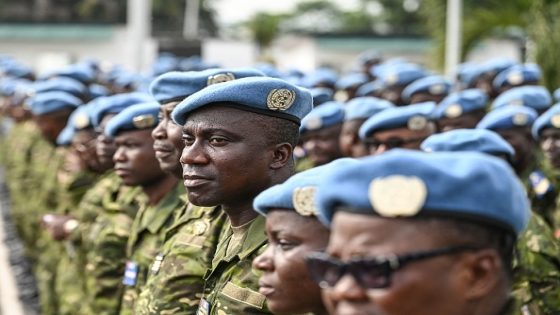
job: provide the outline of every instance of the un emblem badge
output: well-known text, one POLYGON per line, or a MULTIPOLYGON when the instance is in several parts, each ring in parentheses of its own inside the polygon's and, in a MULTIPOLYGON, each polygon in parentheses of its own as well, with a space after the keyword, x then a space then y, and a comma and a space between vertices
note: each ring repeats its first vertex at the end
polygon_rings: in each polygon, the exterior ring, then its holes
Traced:
POLYGON ((295 92, 287 89, 274 89, 268 94, 267 101, 267 105, 269 109, 277 111, 284 111, 291 107, 295 100, 296 94, 295 92))

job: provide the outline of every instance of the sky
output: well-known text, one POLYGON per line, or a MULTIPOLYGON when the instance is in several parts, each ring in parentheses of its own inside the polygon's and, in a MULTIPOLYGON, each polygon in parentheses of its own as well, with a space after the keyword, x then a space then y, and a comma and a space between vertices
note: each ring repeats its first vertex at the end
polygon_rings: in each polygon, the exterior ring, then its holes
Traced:
MULTIPOLYGON (((258 12, 272 12, 279 13, 291 11, 300 0, 218 0, 213 1, 215 9, 218 15, 218 18, 221 24, 228 24, 240 22, 246 20, 258 12)), ((357 7, 359 3, 359 0, 331 0, 334 2, 342 9, 352 9, 357 7)))

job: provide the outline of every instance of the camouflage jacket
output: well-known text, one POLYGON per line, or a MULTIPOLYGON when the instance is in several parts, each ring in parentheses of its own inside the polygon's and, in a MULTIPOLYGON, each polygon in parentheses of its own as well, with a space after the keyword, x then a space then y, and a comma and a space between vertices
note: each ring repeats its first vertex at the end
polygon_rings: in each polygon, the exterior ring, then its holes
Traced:
POLYGON ((171 226, 166 235, 164 245, 153 263, 148 276, 147 283, 138 298, 135 310, 135 315, 150 315, 163 314, 172 315, 195 314, 203 291, 204 281, 203 277, 206 270, 210 268, 212 259, 216 250, 219 235, 227 216, 218 207, 214 208, 197 207, 187 203, 179 214, 175 223, 171 226))
POLYGON ((258 282, 260 274, 252 268, 252 262, 254 258, 264 251, 267 241, 265 234, 265 218, 259 215, 247 228, 241 237, 235 237, 229 221, 224 224, 215 256, 212 262, 212 268, 205 273, 205 283, 204 296, 201 300, 197 314, 271 314, 267 308, 265 296, 258 292, 258 282))
POLYGON ((514 265, 514 295, 519 301, 522 306, 522 314, 526 315, 530 314, 534 315, 545 314, 560 314, 560 243, 553 236, 550 228, 539 215, 533 213, 526 230, 520 237, 517 244, 517 256, 514 265))
POLYGON ((143 205, 139 211, 133 223, 127 246, 127 260, 123 281, 125 287, 121 305, 120 315, 134 315, 134 307, 139 293, 145 284, 150 266, 160 251, 167 230, 173 222, 175 213, 183 207, 183 200, 179 197, 186 192, 182 182, 178 182, 172 191, 168 192, 164 198, 156 205, 153 206, 143 205))

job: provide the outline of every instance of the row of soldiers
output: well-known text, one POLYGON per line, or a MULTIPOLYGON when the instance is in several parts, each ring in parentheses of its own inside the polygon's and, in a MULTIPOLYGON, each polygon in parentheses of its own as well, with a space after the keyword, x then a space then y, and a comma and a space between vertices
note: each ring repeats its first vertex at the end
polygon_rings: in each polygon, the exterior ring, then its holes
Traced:
POLYGON ((118 67, 108 68, 89 59, 36 78, 32 71, 9 57, 0 58, 0 103, 7 134, 3 139, 1 156, 11 194, 12 216, 37 278, 42 314, 481 314, 554 314, 560 312, 560 259, 557 169, 560 165, 560 106, 553 106, 552 94, 539 84, 541 73, 537 66, 500 59, 461 68, 456 84, 404 59, 383 60, 375 53, 367 52, 358 57, 356 70, 343 76, 325 66, 307 75, 296 70, 283 73, 269 65, 238 69, 222 69, 191 58, 180 62, 171 55, 161 56, 149 77, 136 76, 118 67))

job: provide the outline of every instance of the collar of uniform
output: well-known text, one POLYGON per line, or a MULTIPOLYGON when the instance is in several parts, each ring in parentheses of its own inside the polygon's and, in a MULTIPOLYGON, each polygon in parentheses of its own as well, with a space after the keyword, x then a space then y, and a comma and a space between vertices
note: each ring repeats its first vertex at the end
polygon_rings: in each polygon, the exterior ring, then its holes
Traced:
POLYGON ((152 234, 157 234, 161 228, 168 220, 171 215, 183 205, 183 200, 179 197, 185 193, 185 188, 182 182, 178 182, 173 190, 168 193, 156 206, 158 209, 150 220, 146 227, 152 234))
POLYGON ((256 250, 257 250, 265 244, 267 243, 267 238, 264 232, 265 230, 266 218, 259 215, 251 224, 249 228, 241 249, 238 255, 241 261, 242 260, 249 256, 256 250))

